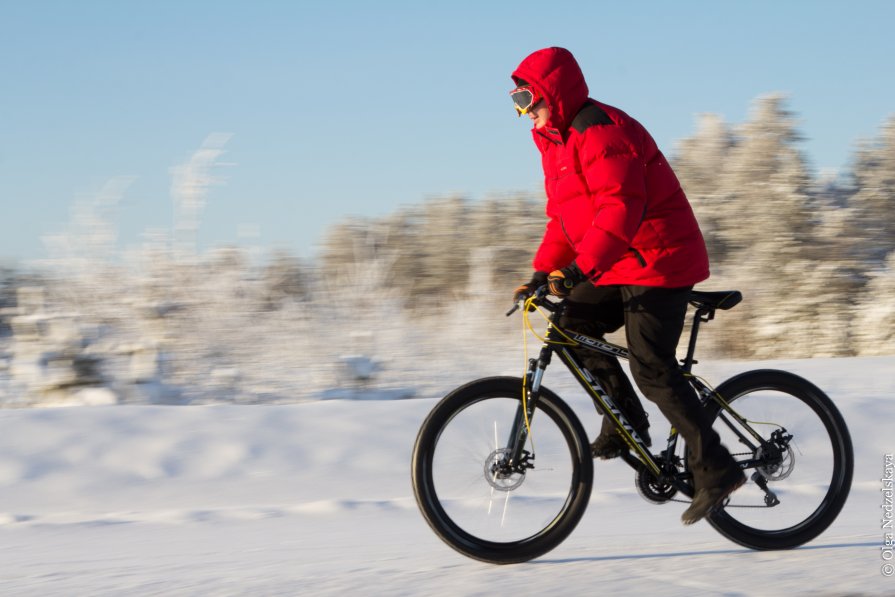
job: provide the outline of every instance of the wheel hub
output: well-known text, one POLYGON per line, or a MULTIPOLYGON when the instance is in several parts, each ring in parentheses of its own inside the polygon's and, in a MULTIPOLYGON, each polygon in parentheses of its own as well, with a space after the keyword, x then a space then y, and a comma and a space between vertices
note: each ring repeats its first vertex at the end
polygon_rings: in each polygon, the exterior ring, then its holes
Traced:
POLYGON ((763 463, 755 468, 769 481, 779 481, 787 478, 794 469, 795 461, 794 453, 789 444, 793 436, 787 433, 785 429, 778 429, 772 433, 769 444, 763 446, 759 446, 755 453, 755 458, 763 463))
POLYGON ((512 466, 508 463, 510 450, 506 447, 492 451, 486 459, 483 467, 485 479, 491 487, 499 491, 511 491, 519 487, 525 479, 525 468, 532 468, 528 464, 529 456, 528 452, 523 452, 523 456, 519 464, 512 466))

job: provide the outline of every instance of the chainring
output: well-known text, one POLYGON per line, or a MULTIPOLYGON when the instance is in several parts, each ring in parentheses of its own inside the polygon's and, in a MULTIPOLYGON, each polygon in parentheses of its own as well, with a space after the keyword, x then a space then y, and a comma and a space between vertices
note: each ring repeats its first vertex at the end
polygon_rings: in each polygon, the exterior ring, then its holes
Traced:
POLYGON ((642 465, 635 475, 635 485, 640 495, 649 502, 657 504, 663 504, 669 502, 677 493, 678 489, 669 483, 662 482, 654 476, 652 472, 642 465))

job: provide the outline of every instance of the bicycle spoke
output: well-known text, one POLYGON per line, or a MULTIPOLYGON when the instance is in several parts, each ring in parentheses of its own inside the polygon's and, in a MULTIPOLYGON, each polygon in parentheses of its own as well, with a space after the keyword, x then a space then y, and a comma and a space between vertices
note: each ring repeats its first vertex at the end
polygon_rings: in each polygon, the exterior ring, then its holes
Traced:
POLYGON ((508 507, 510 495, 510 492, 506 492, 506 497, 505 497, 503 513, 501 517, 501 525, 500 523, 501 528, 504 528, 506 519, 506 514, 508 507))

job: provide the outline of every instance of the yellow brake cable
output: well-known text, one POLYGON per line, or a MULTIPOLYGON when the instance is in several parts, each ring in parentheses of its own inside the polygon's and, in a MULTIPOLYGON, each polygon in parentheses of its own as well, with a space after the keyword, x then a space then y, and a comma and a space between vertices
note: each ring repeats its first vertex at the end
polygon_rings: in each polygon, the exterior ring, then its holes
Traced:
POLYGON ((562 329, 555 325, 553 327, 557 332, 565 341, 555 340, 551 340, 541 336, 536 332, 529 316, 530 311, 537 311, 549 324, 549 319, 541 310, 535 302, 535 297, 531 296, 526 299, 523 305, 523 352, 525 367, 525 372, 522 376, 522 402, 524 421, 533 453, 534 451, 534 443, 528 414, 527 403, 528 392, 527 385, 528 360, 527 341, 527 332, 530 332, 543 343, 567 346, 577 346, 580 344, 568 336, 562 329))

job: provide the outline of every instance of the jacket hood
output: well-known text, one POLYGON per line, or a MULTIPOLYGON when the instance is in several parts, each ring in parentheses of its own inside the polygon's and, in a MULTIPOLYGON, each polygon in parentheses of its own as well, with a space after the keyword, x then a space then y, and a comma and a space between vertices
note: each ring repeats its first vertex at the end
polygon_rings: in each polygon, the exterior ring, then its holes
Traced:
POLYGON ((588 88, 580 67, 571 52, 561 47, 549 47, 535 52, 526 57, 512 73, 512 77, 515 82, 522 80, 534 86, 546 100, 552 113, 547 126, 557 129, 563 134, 568 129, 573 119, 588 99, 588 88))

